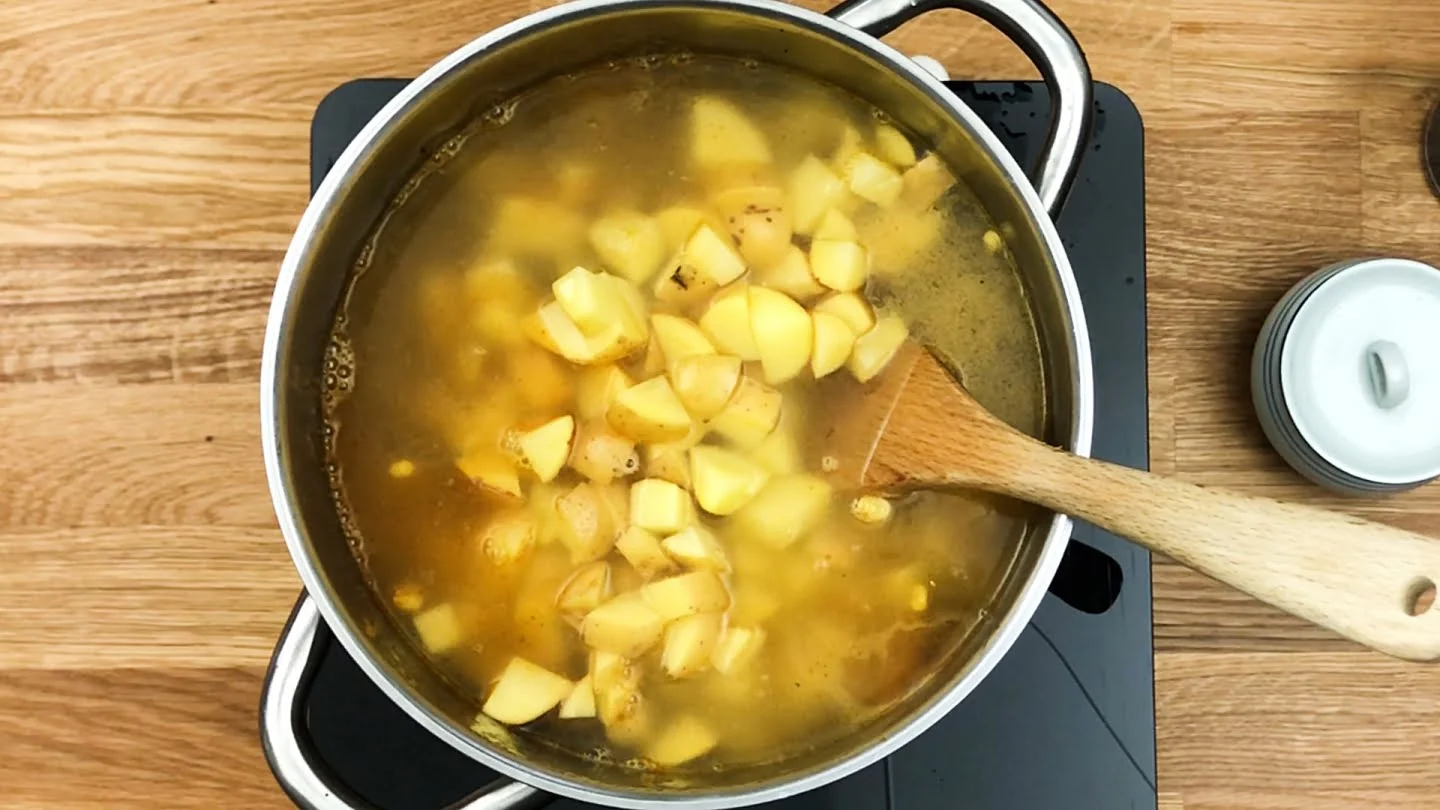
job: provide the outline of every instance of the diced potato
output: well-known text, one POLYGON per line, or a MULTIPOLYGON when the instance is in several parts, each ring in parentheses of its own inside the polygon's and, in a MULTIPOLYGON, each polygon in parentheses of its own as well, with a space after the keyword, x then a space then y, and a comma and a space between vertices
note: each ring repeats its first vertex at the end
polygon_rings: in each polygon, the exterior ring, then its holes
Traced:
POLYGON ((555 201, 525 196, 517 196, 503 199, 494 211, 484 242, 498 254, 532 256, 554 259, 575 255, 584 243, 585 227, 583 220, 575 211, 555 201))
POLYGON ((928 608, 929 602, 929 589, 924 584, 916 584, 910 589, 908 600, 908 606, 912 612, 922 613, 928 608))
POLYGON ((518 473, 515 464, 495 450, 476 449, 455 461, 456 467, 481 489, 493 494, 499 495, 506 499, 519 499, 522 495, 518 473))
POLYGON ((745 537, 759 540, 774 548, 786 548, 807 534, 824 517, 832 499, 832 488, 823 480, 808 473, 773 476, 759 493, 734 516, 733 524, 745 537))
POLYGON ((835 207, 847 193, 844 181, 818 157, 811 155, 805 158, 794 171, 790 178, 787 209, 790 214, 795 234, 811 235, 825 213, 835 207))
POLYGON ((633 525, 660 534, 672 534, 691 524, 695 517, 690 493, 671 482, 654 478, 648 478, 635 483, 631 489, 630 518, 633 525))
POLYGON ((913 209, 927 209, 934 205, 955 182, 955 178, 937 154, 931 153, 906 170, 902 177, 902 187, 901 202, 907 207, 913 209))
POLYGON ((556 598, 556 604, 560 610, 573 614, 584 615, 595 609, 610 598, 611 594, 610 566, 604 560, 598 560, 579 567, 562 586, 556 598))
POLYGON ((847 122, 841 133, 840 141, 831 154, 830 161, 834 166, 842 168, 846 166, 852 157, 864 151, 865 141, 863 136, 855 126, 847 122))
POLYGON ((615 653, 598 650, 591 653, 589 674, 593 687, 597 714, 606 726, 623 722, 641 709, 641 698, 639 691, 642 674, 640 668, 615 653))
POLYGON ((749 303, 752 338, 758 348, 766 382, 773 385, 789 381, 809 364, 813 342, 813 329, 809 313, 793 299, 775 290, 752 286, 749 291, 749 303))
POLYGON ((627 658, 633 658, 642 654, 659 642, 664 629, 665 617, 637 591, 616 596, 588 613, 581 626, 581 634, 585 644, 595 650, 608 652, 627 658))
POLYGON ((636 526, 630 526, 617 538, 616 549, 628 563, 646 579, 651 579, 674 570, 675 562, 665 553, 660 540, 654 533, 636 526))
POLYGON ((583 365, 612 362, 627 356, 642 346, 648 336, 641 327, 637 332, 628 316, 607 325, 597 335, 585 335, 557 302, 552 301, 540 307, 538 311, 523 321, 522 328, 528 336, 539 345, 574 363, 583 365))
POLYGON ((855 242, 823 239, 817 239, 811 244, 810 261, 811 270, 817 281, 829 289, 844 292, 852 292, 863 288, 869 272, 869 257, 864 247, 855 242))
POLYGON ((699 321, 700 328, 721 352, 739 357, 743 361, 755 361, 761 359, 751 331, 748 286, 744 284, 736 284, 718 293, 711 302, 699 321))
POLYGON ((629 485, 624 482, 614 482, 608 485, 600 487, 601 499, 612 523, 617 529, 617 534, 620 529, 629 525, 629 485))
POLYGON ((666 314, 656 314, 651 317, 651 326, 666 363, 672 364, 687 357, 698 355, 713 355, 716 351, 712 343, 694 323, 685 318, 666 314))
POLYGON ((425 603, 424 592, 418 584, 411 582, 403 582, 395 587, 392 593, 391 602, 395 608, 405 613, 412 614, 419 612, 425 603))
POLYGON ((497 564, 508 565, 517 562, 529 552, 535 545, 537 531, 536 521, 533 515, 525 511, 518 511, 500 515, 491 520, 481 533, 481 542, 487 556, 497 564))
POLYGON ((421 643, 427 651, 433 654, 443 653, 458 647, 464 642, 466 635, 458 614, 451 603, 442 603, 413 616, 413 625, 421 643))
POLYGON ((583 420, 591 420, 603 417, 613 401, 616 394, 632 385, 633 381, 624 371, 613 365, 605 365, 596 367, 581 369, 577 377, 576 394, 577 415, 583 420))
POLYGON ((743 186, 726 190, 716 195, 716 205, 737 245, 741 255, 748 264, 758 267, 769 266, 782 258, 792 236, 792 227, 789 215, 785 208, 785 194, 780 188, 773 186, 743 186))
POLYGON ((557 499, 556 508, 559 517, 562 541, 570 551, 572 560, 577 564, 601 559, 613 546, 617 531, 599 486, 585 481, 557 499))
POLYGON ((718 744, 718 738, 713 730, 702 721, 692 716, 686 715, 678 718, 662 730, 645 749, 645 758, 661 767, 673 767, 696 759, 710 752, 718 744))
POLYGON ((873 329, 858 338, 847 365, 854 377, 861 382, 866 382, 878 375, 890 362, 909 337, 908 329, 899 317, 887 315, 879 319, 873 329))
POLYGON ((794 436, 788 430, 778 429, 772 432, 756 446, 751 455, 760 465, 775 475, 784 475, 799 472, 801 468, 800 448, 794 436))
POLYGON ((745 273, 746 266, 743 258, 727 238, 708 225, 702 223, 690 237, 683 250, 682 261, 698 270, 701 274, 720 286, 727 285, 745 273))
POLYGON ((838 210, 832 209, 826 212, 813 234, 813 239, 819 239, 850 241, 855 241, 858 237, 856 226, 850 218, 838 210))
POLYGON ((402 458, 392 462, 388 468, 388 473, 392 478, 401 479, 412 477, 417 467, 412 460, 402 458))
POLYGON ((667 368, 666 360, 658 337, 652 327, 642 360, 639 374, 642 379, 647 379, 664 374, 667 368))
POLYGON ((913 267, 922 254, 938 242, 943 231, 945 216, 943 211, 933 208, 917 211, 902 207, 879 210, 859 222, 860 240, 870 254, 872 275, 893 275, 913 267))
POLYGON ((703 445, 690 450, 692 480, 696 499, 702 508, 714 515, 723 516, 733 514, 753 498, 761 489, 769 478, 769 472, 755 461, 736 452, 718 447, 703 445))
POLYGON ((566 160, 552 171, 557 197, 567 204, 581 206, 590 203, 599 191, 599 170, 594 164, 584 163, 574 160, 566 160))
POLYGON ((744 214, 758 211, 765 212, 783 209, 785 204, 785 191, 777 186, 765 184, 746 184, 726 188, 713 194, 713 203, 721 218, 727 221, 744 214))
POLYGON ((643 449, 644 463, 643 472, 646 477, 663 479, 686 489, 692 487, 689 470, 688 448, 679 443, 647 444, 643 449))
POLYGON ((727 675, 738 672, 754 659, 763 645, 766 637, 765 631, 760 628, 730 626, 724 631, 715 648, 711 661, 716 670, 727 675))
POLYGON ((879 156, 895 167, 902 169, 908 168, 916 163, 917 157, 915 150, 909 139, 894 126, 883 124, 876 128, 875 138, 876 150, 879 156))
POLYGON ((730 595, 718 574, 710 571, 696 571, 651 582, 642 587, 638 594, 665 622, 700 613, 721 613, 730 605, 730 595))
POLYGON ((868 153, 860 152, 850 158, 845 164, 847 185, 853 193, 882 207, 890 207, 898 201, 903 189, 903 180, 901 174, 888 164, 868 153))
POLYGON ((486 715, 507 725, 519 725, 533 721, 553 708, 573 691, 575 685, 567 679, 520 657, 514 657, 506 666, 481 710, 486 715))
POLYGON ((835 293, 828 296, 817 304, 814 309, 817 313, 822 312, 837 316, 846 323, 857 336, 869 332, 876 324, 875 314, 869 303, 861 295, 854 293, 835 293))
POLYGON ((556 301, 567 315, 587 337, 599 334, 619 320, 629 318, 625 302, 620 298, 620 288, 612 283, 613 277, 603 273, 596 273, 577 265, 552 283, 552 291, 556 301))
POLYGON ((592 718, 596 716, 596 705, 594 688, 591 677, 587 674, 575 684, 570 693, 560 704, 558 715, 561 719, 569 719, 592 718))
POLYGON ((754 449, 774 430, 780 419, 783 397, 779 392, 746 375, 742 375, 735 392, 723 410, 713 418, 709 424, 711 430, 742 449, 754 449))
POLYGON ((689 434, 692 423, 691 417, 665 377, 661 376, 639 383, 618 393, 607 415, 607 422, 619 433, 638 442, 663 442, 677 440, 689 434))
POLYGON ((667 538, 660 545, 667 556, 696 571, 702 569, 723 572, 730 572, 730 564, 724 547, 711 531, 700 525, 692 525, 667 538))
POLYGON ((569 462, 571 467, 591 481, 603 485, 609 484, 616 479, 638 472, 640 468, 639 460, 634 441, 618 434, 604 422, 596 421, 580 426, 569 462))
POLYGON ((570 368, 564 360, 538 347, 526 345, 517 347, 507 355, 507 369, 522 402, 530 408, 543 413, 552 413, 563 409, 569 404, 574 393, 570 368))
MULTIPOLYGON (((751 624, 757 624, 770 620, 780 612, 782 605, 780 597, 776 595, 771 585, 751 580, 740 580, 736 585, 733 606, 730 612, 730 621, 751 624)), ((763 559, 774 562, 768 552, 763 559)))
POLYGON ((887 522, 893 513, 893 505, 886 499, 876 495, 865 495, 854 498, 851 502, 849 509, 851 515, 861 522, 869 524, 879 524, 887 522))
POLYGON ((770 149, 762 132, 737 106, 727 100, 713 96, 701 96, 693 103, 691 121, 691 159, 700 167, 710 169, 737 164, 768 164, 771 159, 770 149))
POLYGON ((811 370, 816 379, 822 378, 842 367, 849 356, 857 338, 856 334, 845 321, 838 316, 825 312, 816 311, 812 316, 814 329, 814 345, 811 361, 811 370))
POLYGON ((679 205, 663 209, 654 216, 664 236, 668 248, 673 252, 681 248, 702 222, 715 226, 719 223, 711 214, 694 207, 679 205))
POLYGON ((556 504, 560 496, 567 490, 552 484, 537 484, 531 488, 525 505, 535 524, 535 541, 537 545, 548 545, 552 543, 561 543, 561 523, 556 504))
POLYGON ((720 637, 724 621, 722 615, 715 613, 704 613, 678 619, 670 624, 665 632, 661 661, 661 667, 671 678, 682 678, 700 674, 709 666, 711 656, 720 637))
POLYGON ((669 256, 663 227, 653 218, 634 211, 620 211, 600 218, 590 225, 589 236, 591 245, 604 266, 636 284, 644 283, 652 277, 669 256))
POLYGON ((523 459, 542 482, 549 482, 557 476, 569 457, 575 432, 575 422, 572 416, 566 415, 550 421, 535 429, 518 435, 517 442, 523 459))
POLYGON ((696 354, 671 361, 670 376, 672 387, 680 401, 694 418, 703 420, 713 416, 722 410, 738 386, 742 364, 738 357, 715 354, 696 354))
POLYGON ((757 273, 757 279, 763 285, 780 291, 800 301, 805 301, 825 293, 826 289, 816 280, 811 271, 808 258, 804 250, 794 245, 788 245, 784 256, 776 263, 757 273))

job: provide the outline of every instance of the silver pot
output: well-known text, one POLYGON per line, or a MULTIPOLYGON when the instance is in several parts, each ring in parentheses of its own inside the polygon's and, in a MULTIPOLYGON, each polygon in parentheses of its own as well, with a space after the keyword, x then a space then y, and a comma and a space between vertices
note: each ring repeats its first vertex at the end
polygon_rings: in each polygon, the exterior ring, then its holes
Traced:
POLYGON ((475 708, 455 695, 398 632, 371 592, 340 527, 328 489, 319 409, 324 346, 354 258, 387 201, 420 163, 462 123, 527 84, 614 56, 670 47, 753 56, 794 68, 851 90, 938 148, 996 219, 1015 230, 1009 243, 1027 284, 1044 347, 1049 441, 1086 455, 1092 428, 1092 372, 1087 335, 1076 284, 1051 218, 1069 186, 1088 130, 1091 105, 1089 70, 1071 34, 1036 0, 852 0, 824 15, 770 0, 581 0, 527 16, 474 40, 423 73, 368 123, 321 184, 298 227, 280 272, 269 318, 262 365, 261 414, 266 468, 278 520, 306 589, 273 661, 262 708, 262 741, 281 784, 303 808, 365 807, 322 767, 305 741, 298 699, 317 657, 313 648, 318 622, 322 620, 373 682, 429 732, 478 762, 510 778, 456 805, 478 810, 532 806, 555 794, 621 808, 730 808, 775 800, 832 782, 881 759, 928 728, 969 694, 1008 650, 1044 596, 1069 538, 1070 520, 1059 514, 1032 526, 984 624, 942 659, 923 685, 862 732, 782 763, 719 772, 710 783, 688 787, 647 787, 634 772, 581 760, 519 738, 505 740, 470 730, 475 708), (934 8, 960 8, 984 17, 1017 42, 1040 68, 1055 100, 1055 116, 1033 185, 977 115, 925 70, 875 38, 934 8))

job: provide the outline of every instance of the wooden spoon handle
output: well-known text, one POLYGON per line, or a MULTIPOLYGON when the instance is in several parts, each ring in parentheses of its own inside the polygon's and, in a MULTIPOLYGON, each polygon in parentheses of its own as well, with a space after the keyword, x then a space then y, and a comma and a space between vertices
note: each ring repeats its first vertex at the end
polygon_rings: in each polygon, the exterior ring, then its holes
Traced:
POLYGON ((1440 605, 1413 616, 1417 596, 1440 581, 1440 541, 1381 524, 1325 510, 1206 488, 1063 452, 1034 441, 1007 481, 995 481, 991 488, 1088 521, 1166 555, 1250 595, 1381 652, 1410 660, 1440 659, 1440 605))

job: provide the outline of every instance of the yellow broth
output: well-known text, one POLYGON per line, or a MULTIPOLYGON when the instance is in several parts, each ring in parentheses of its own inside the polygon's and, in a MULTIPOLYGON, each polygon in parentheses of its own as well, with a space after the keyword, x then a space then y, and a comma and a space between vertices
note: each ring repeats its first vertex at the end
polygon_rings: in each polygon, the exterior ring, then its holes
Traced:
MULTIPOLYGON (((456 689, 484 705, 506 665, 517 656, 574 683, 587 675, 593 659, 579 630, 584 616, 558 608, 557 595, 580 566, 571 547, 557 538, 554 500, 585 480, 569 465, 547 484, 522 467, 516 475, 522 498, 500 496, 473 480, 475 454, 505 460, 519 431, 578 410, 588 372, 528 339, 521 324, 549 298, 552 282, 576 265, 605 270, 586 232, 596 218, 621 209, 650 213, 681 204, 706 209, 725 185, 778 183, 811 154, 834 164, 840 150, 873 149, 883 117, 849 94, 785 70, 727 59, 687 56, 626 61, 544 83, 471 126, 424 168, 376 230, 336 322, 325 402, 339 507, 379 598, 456 689), (690 115, 700 97, 719 98, 741 110, 770 146, 770 163, 730 173, 695 169, 690 115), (534 530, 517 559, 498 561, 486 537, 498 520, 514 518, 534 530)), ((847 494, 834 492, 808 532, 784 548, 756 541, 737 519, 694 514, 718 538, 731 570, 721 574, 731 602, 719 619, 726 629, 761 629, 764 638, 743 665, 671 678, 660 666, 663 645, 657 643, 628 663, 644 714, 613 725, 546 712, 520 731, 559 748, 647 767, 712 768, 779 759, 845 734, 917 686, 935 661, 973 629, 1015 553, 1028 514, 1017 506, 978 494, 920 493, 896 502, 889 520, 874 525, 855 518, 847 494), (699 725, 712 743, 679 758, 656 753, 657 739, 699 725)), ((863 293, 882 311, 896 314, 955 368, 984 405, 1032 434, 1043 422, 1040 352, 1023 289, 992 223, 969 190, 955 183, 933 205, 902 211, 853 198, 846 205, 873 265, 863 293)), ((776 388, 784 397, 778 434, 793 442, 800 467, 817 474, 826 463, 826 413, 865 388, 842 369, 817 383, 808 370, 776 388)), ((646 574, 613 549, 604 555, 609 596, 642 587, 646 574)), ((648 461, 602 490, 622 514, 629 506, 626 487, 650 473, 648 461)), ((637 382, 666 372, 645 350, 617 363, 637 382)), ((654 301, 649 282, 639 285, 652 312, 695 313, 654 301)), ((749 362, 744 374, 760 376, 760 364, 749 362)), ((620 532, 623 514, 606 531, 620 532)))

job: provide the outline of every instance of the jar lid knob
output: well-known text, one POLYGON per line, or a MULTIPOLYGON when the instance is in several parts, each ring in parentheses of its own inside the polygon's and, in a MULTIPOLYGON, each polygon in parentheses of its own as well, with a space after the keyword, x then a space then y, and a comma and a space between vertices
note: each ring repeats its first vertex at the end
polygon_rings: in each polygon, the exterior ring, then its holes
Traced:
POLYGON ((1367 346, 1364 356, 1372 395, 1377 405, 1383 409, 1393 409, 1405 401, 1410 391, 1410 376, 1403 352, 1397 344, 1389 340, 1377 340, 1367 346))

